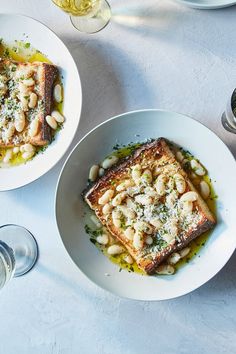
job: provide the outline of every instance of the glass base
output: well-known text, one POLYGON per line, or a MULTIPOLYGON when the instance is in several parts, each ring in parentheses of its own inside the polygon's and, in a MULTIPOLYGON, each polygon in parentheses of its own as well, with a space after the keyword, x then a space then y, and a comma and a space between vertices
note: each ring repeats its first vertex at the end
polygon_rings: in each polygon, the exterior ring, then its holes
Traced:
POLYGON ((226 130, 232 133, 236 134, 236 127, 233 127, 229 122, 227 118, 225 113, 223 113, 221 119, 222 124, 225 129, 226 130))
POLYGON ((76 29, 82 32, 88 33, 93 34, 91 33, 96 33, 103 29, 109 23, 111 16, 111 9, 109 4, 106 0, 102 0, 101 3, 99 10, 92 16, 70 16, 71 22, 76 29))
POLYGON ((26 229, 24 227, 12 224, 8 224, 0 227, 0 240, 4 242, 13 250, 15 261, 15 265, 14 278, 25 274, 31 270, 35 264, 38 258, 38 246, 36 241, 33 235, 26 229))

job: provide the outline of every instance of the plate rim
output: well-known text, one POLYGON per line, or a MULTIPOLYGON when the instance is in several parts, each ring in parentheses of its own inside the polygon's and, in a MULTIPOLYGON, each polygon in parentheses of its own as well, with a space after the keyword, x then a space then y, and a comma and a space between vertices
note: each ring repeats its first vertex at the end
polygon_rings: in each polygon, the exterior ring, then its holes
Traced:
POLYGON ((3 192, 14 190, 16 190, 33 183, 53 169, 62 159, 70 148, 74 138, 78 129, 81 117, 82 110, 83 94, 81 80, 79 70, 74 58, 62 39, 49 27, 41 21, 30 16, 24 14, 18 13, 12 13, 0 12, 0 18, 5 16, 8 17, 12 17, 27 18, 33 21, 38 23, 45 28, 55 36, 61 43, 64 48, 64 49, 70 56, 73 62, 74 67, 77 75, 77 78, 79 86, 79 90, 81 94, 80 97, 80 103, 78 111, 78 120, 74 132, 68 140, 68 143, 66 148, 62 155, 56 160, 52 164, 50 168, 46 171, 42 173, 38 176, 30 181, 25 183, 25 182, 20 183, 15 187, 0 188, 0 193, 3 192))
POLYGON ((184 116, 189 119, 199 124, 205 128, 210 132, 221 142, 228 152, 236 165, 236 160, 234 156, 229 148, 219 136, 211 129, 201 122, 186 114, 180 113, 176 111, 171 111, 164 109, 159 109, 152 108, 148 109, 144 109, 134 110, 119 114, 108 119, 100 123, 93 128, 89 131, 79 140, 71 151, 63 165, 59 174, 56 186, 54 197, 54 215, 56 223, 58 234, 59 232, 60 239, 67 254, 68 255, 78 271, 84 275, 89 281, 105 291, 109 293, 114 296, 124 299, 132 301, 138 301, 142 302, 144 301, 153 302, 168 301, 176 299, 187 295, 200 288, 211 280, 224 268, 231 258, 236 249, 236 240, 235 243, 235 247, 231 251, 229 257, 223 262, 223 266, 218 270, 217 270, 205 281, 201 285, 192 287, 187 293, 180 293, 174 296, 166 296, 160 299, 146 299, 134 297, 125 296, 114 292, 108 288, 101 285, 96 279, 92 279, 79 267, 71 256, 67 248, 61 235, 58 220, 57 214, 58 198, 58 192, 62 175, 66 166, 70 159, 72 155, 79 145, 92 133, 97 129, 107 123, 113 120, 118 119, 131 114, 149 112, 159 112, 180 115, 184 116))
POLYGON ((208 10, 212 9, 219 9, 229 7, 236 5, 236 1, 234 0, 225 0, 228 1, 224 4, 219 5, 215 4, 216 5, 204 4, 198 4, 198 3, 194 1, 195 2, 189 2, 189 0, 175 0, 179 3, 183 5, 187 6, 191 8, 198 9, 208 10))

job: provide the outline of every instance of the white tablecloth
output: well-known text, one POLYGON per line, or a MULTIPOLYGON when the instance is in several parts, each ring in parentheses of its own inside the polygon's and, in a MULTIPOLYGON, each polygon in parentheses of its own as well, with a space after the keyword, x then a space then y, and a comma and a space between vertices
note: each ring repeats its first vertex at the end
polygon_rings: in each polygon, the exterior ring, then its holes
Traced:
MULTIPOLYGON (((134 302, 117 298, 100 289, 84 277, 72 262, 63 247, 54 219, 54 196, 56 183, 62 164, 62 160, 54 169, 35 183, 15 191, 1 193, 0 224, 11 222, 23 225, 33 232, 39 244, 40 256, 36 268, 24 277, 12 280, 0 295, 0 354, 7 354, 114 354, 181 353, 192 354, 231 353, 236 352, 236 296, 235 255, 218 275, 195 292, 175 300, 156 303, 134 302)), ((235 32, 236 7, 214 11, 200 11, 187 8, 170 0, 110 0, 114 15, 112 22, 102 32, 92 35, 81 34, 72 27, 67 16, 47 0, 0 0, 0 11, 25 14, 40 20, 57 33, 70 49, 78 65, 82 81, 83 95, 83 107, 80 126, 74 144, 94 126, 112 116, 130 110, 145 108, 162 108, 187 114, 204 123, 220 136, 236 155, 236 136, 224 131, 220 122, 220 117, 229 96, 236 85, 236 37, 235 32)))

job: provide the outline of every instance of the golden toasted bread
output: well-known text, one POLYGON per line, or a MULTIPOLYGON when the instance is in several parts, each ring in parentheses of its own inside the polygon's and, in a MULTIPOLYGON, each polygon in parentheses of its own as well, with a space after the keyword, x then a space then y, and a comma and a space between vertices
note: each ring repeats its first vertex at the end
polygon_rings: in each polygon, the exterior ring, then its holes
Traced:
POLYGON ((192 240, 215 225, 215 220, 207 205, 196 190, 168 145, 168 143, 164 138, 147 143, 136 149, 132 155, 122 161, 112 168, 91 187, 83 193, 86 202, 113 236, 122 242, 137 263, 139 267, 149 274, 153 273, 159 264, 165 260, 170 254, 185 247, 192 240))
POLYGON ((9 59, 0 59, 0 147, 5 147, 18 146, 22 144, 29 143, 41 146, 48 144, 51 139, 51 129, 45 120, 46 116, 51 114, 52 106, 52 95, 53 85, 58 74, 58 69, 53 65, 41 62, 25 63, 16 62, 9 59))

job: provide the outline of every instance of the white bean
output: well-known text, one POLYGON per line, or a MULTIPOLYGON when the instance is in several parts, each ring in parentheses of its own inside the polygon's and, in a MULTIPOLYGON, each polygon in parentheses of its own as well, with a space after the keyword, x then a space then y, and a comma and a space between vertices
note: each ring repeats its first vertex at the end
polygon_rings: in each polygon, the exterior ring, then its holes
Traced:
POLYGON ((134 210, 124 205, 120 205, 119 208, 124 216, 132 220, 136 217, 136 214, 134 210))
POLYGON ((36 93, 32 92, 30 95, 29 99, 29 103, 28 104, 29 108, 31 108, 31 109, 36 107, 37 102, 38 98, 36 93))
POLYGON ((153 200, 151 199, 153 198, 144 194, 140 194, 140 195, 135 196, 135 199, 136 203, 143 205, 148 205, 152 204, 153 200))
POLYGON ((103 214, 105 215, 109 214, 112 210, 113 208, 111 204, 108 203, 104 205, 102 209, 103 214))
POLYGON ((28 143, 27 143, 23 145, 25 153, 26 152, 35 152, 35 148, 32 144, 28 143))
POLYGON ((63 123, 65 119, 63 115, 59 112, 59 111, 55 110, 51 112, 51 116, 59 123, 63 123))
POLYGON ((24 130, 25 124, 25 115, 23 111, 21 110, 22 111, 15 112, 15 128, 17 132, 22 132, 24 130))
POLYGON ((29 78, 22 80, 22 82, 25 86, 30 87, 35 85, 35 80, 34 82, 33 78, 29 77, 31 78, 29 78))
POLYGON ((202 176, 205 175, 206 172, 202 165, 197 161, 194 159, 193 158, 190 162, 191 167, 198 176, 202 176))
POLYGON ((101 222, 99 220, 96 216, 97 215, 91 215, 90 218, 91 220, 97 228, 101 228, 102 226, 101 222))
POLYGON ((112 211, 112 219, 113 223, 116 228, 120 228, 121 226, 121 220, 122 214, 120 210, 116 209, 112 211))
POLYGON ((20 100, 21 108, 24 112, 28 111, 28 100, 27 96, 23 95, 20 95, 20 99, 19 97, 20 100))
POLYGON ((209 197, 210 193, 210 188, 207 182, 203 181, 201 181, 199 187, 200 185, 200 190, 201 196, 204 198, 202 199, 207 199, 209 197))
POLYGON ((112 256, 120 254, 124 252, 124 248, 122 246, 115 244, 110 246, 109 246, 107 250, 107 253, 110 255, 114 255, 112 256))
POLYGON ((187 202, 183 202, 182 205, 182 213, 185 215, 191 214, 193 209, 193 202, 185 201, 187 202))
POLYGON ((7 163, 11 160, 13 153, 12 149, 8 149, 8 151, 7 149, 4 157, 3 160, 4 163, 7 163))
POLYGON ((123 200, 127 197, 127 192, 120 192, 122 193, 118 193, 114 198, 112 201, 112 205, 115 206, 117 206, 121 204, 123 200))
POLYGON ((132 257, 130 256, 132 255, 127 255, 123 258, 125 262, 129 264, 133 264, 134 261, 132 257))
POLYGON ((144 232, 148 234, 152 234, 153 233, 153 229, 151 225, 148 223, 144 221, 137 221, 134 225, 134 227, 136 231, 140 231, 144 232))
POLYGON ((13 148, 13 154, 18 154, 20 151, 20 147, 17 146, 13 148))
POLYGON ((117 163, 119 159, 118 158, 117 156, 113 155, 111 156, 110 156, 103 161, 101 165, 103 167, 101 168, 107 169, 111 168, 113 165, 117 163))
POLYGON ((175 270, 175 268, 173 266, 169 265, 168 265, 162 264, 164 265, 160 265, 156 270, 156 273, 160 275, 170 275, 174 274, 175 270))
POLYGON ((15 132, 15 125, 13 123, 9 123, 7 130, 5 132, 5 137, 7 140, 11 139, 15 132))
POLYGON ((107 245, 109 241, 109 238, 107 234, 103 234, 98 236, 97 236, 96 240, 99 244, 103 245, 107 245))
POLYGON ((153 174, 155 177, 159 175, 159 173, 160 175, 162 171, 162 167, 158 166, 155 166, 153 170, 153 174))
POLYGON ((144 170, 144 171, 140 178, 140 182, 145 185, 153 183, 152 182, 152 172, 148 169, 144 170))
POLYGON ((181 151, 178 150, 176 153, 176 159, 180 162, 182 162, 184 158, 184 157, 181 151))
POLYGON ((173 252, 168 258, 167 260, 168 264, 174 265, 174 264, 178 263, 181 258, 180 254, 176 252, 173 252))
POLYGON ((153 243, 153 238, 151 236, 147 236, 145 240, 145 243, 148 245, 152 245, 153 243))
POLYGON ((162 235, 162 237, 168 244, 172 244, 175 240, 175 236, 169 233, 166 233, 162 235))
POLYGON ((129 187, 134 185, 133 184, 131 180, 126 180, 122 182, 116 187, 116 190, 120 192, 125 190, 129 187))
POLYGON ((142 232, 138 231, 136 231, 133 238, 133 245, 136 250, 139 250, 143 248, 144 242, 143 240, 143 236, 142 232))
POLYGON ((185 193, 181 196, 180 201, 183 202, 193 202, 197 200, 198 198, 198 194, 194 191, 190 191, 185 193))
POLYGON ((166 198, 165 204, 170 208, 173 208, 175 205, 178 199, 178 192, 174 191, 173 191, 167 195, 166 198))
POLYGON ((136 185, 139 185, 140 181, 141 173, 141 166, 138 164, 132 167, 131 168, 131 175, 133 180, 136 185))
POLYGON ((191 249, 188 247, 184 248, 183 249, 179 251, 180 257, 183 258, 188 255, 191 249))
POLYGON ((92 166, 91 167, 89 173, 89 180, 93 182, 97 179, 99 168, 99 166, 98 165, 94 165, 92 166))
POLYGON ((54 117, 53 117, 49 115, 47 115, 45 119, 46 119, 46 121, 50 127, 54 130, 58 129, 57 128, 57 123, 54 117))
POLYGON ((134 234, 135 232, 133 228, 131 227, 127 227, 125 231, 124 232, 125 237, 129 240, 133 240, 134 234))
POLYGON ((22 158, 26 160, 27 160, 33 157, 34 155, 34 151, 30 152, 25 152, 22 154, 22 158))
POLYGON ((165 194, 165 190, 166 186, 167 178, 164 174, 160 174, 157 178, 154 185, 158 194, 162 196, 165 194))
POLYGON ((98 174, 100 178, 101 177, 104 175, 105 171, 103 168, 99 168, 98 174))
POLYGON ((185 192, 186 188, 186 182, 184 178, 181 174, 177 173, 173 176, 174 178, 177 191, 181 194, 185 192))
POLYGON ((162 222, 157 218, 152 219, 150 220, 150 224, 154 226, 156 229, 160 229, 162 226, 162 222))
POLYGON ((32 67, 33 66, 22 66, 18 68, 15 73, 15 77, 18 79, 24 78, 28 78, 32 75, 34 71, 32 67))
POLYGON ((60 84, 56 84, 54 88, 53 93, 54 100, 58 103, 60 103, 62 100, 62 88, 60 84))
POLYGON ((33 137, 37 135, 39 128, 39 121, 37 117, 33 119, 30 124, 29 129, 29 133, 30 137, 33 137))

